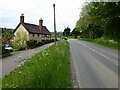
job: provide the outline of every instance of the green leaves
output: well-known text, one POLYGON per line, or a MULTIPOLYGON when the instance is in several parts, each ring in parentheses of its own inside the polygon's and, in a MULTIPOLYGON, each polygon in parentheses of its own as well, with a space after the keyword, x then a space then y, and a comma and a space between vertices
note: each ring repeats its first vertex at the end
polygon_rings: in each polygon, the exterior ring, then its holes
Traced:
POLYGON ((63 35, 65 36, 69 36, 70 32, 70 28, 68 27, 64 29, 63 35))
POLYGON ((118 31, 120 27, 120 25, 117 24, 120 23, 120 2, 92 2, 88 3, 84 6, 80 15, 80 19, 77 21, 76 26, 77 28, 78 26, 80 30, 83 30, 83 35, 81 36, 90 38, 92 38, 90 37, 94 35, 93 32, 94 33, 96 34, 95 38, 102 37, 100 36, 105 36, 109 38, 109 39, 113 39, 117 41, 120 36, 119 32, 118 31), (90 27, 88 26, 92 26, 92 28, 90 27), (91 33, 92 31, 93 33, 91 33))

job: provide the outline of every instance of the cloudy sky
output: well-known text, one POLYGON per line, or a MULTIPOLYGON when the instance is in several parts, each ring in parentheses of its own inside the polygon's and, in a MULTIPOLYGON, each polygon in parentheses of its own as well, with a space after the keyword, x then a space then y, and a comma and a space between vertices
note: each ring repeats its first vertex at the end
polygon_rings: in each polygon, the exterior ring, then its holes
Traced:
POLYGON ((14 29, 18 24, 20 20, 19 19, 21 13, 24 13, 25 18, 25 22, 39 25, 39 19, 42 18, 43 18, 43 25, 47 26, 48 29, 52 32, 54 31, 53 26, 54 22, 53 21, 53 3, 57 4, 56 5, 56 30, 59 31, 63 31, 65 27, 70 27, 72 30, 75 26, 76 22, 79 18, 79 15, 84 2, 86 2, 89 0, 1 0, 0 11, 0 27, 12 28, 14 29))

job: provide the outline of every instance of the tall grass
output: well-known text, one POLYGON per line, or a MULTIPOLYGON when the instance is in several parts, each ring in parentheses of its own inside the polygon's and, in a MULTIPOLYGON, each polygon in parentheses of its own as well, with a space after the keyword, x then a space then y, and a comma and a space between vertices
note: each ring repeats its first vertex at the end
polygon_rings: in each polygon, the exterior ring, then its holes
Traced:
POLYGON ((69 46, 67 42, 65 41, 61 41, 56 44, 45 50, 44 51, 33 56, 26 62, 25 63, 25 64, 18 68, 9 75, 4 78, 3 77, 2 85, 3 83, 3 88, 69 88, 70 86, 70 76, 69 55, 69 46))

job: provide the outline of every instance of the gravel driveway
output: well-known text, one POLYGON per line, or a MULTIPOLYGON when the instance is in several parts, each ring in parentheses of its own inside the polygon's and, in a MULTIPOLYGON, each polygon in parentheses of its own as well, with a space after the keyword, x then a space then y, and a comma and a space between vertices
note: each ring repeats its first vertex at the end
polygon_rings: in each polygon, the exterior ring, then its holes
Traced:
POLYGON ((2 67, 2 70, 0 70, 0 78, 2 78, 6 75, 8 74, 16 68, 18 67, 33 55, 44 50, 50 46, 51 46, 55 43, 49 43, 51 44, 47 44, 36 48, 35 49, 31 49, 22 51, 13 52, 12 54, 13 55, 2 59, 1 61, 0 59, 0 67, 2 67))

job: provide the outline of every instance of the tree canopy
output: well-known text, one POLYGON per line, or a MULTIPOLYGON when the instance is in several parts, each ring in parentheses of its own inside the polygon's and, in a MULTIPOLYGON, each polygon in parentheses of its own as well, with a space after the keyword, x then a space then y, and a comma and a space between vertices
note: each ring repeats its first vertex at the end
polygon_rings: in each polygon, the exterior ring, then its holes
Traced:
POLYGON ((71 29, 68 27, 64 29, 63 36, 69 36, 70 34, 71 29))
POLYGON ((80 17, 76 24, 76 27, 79 28, 80 31, 83 31, 82 36, 84 37, 91 38, 95 39, 93 38, 98 38, 104 36, 110 39, 112 39, 116 40, 116 41, 120 39, 120 35, 119 31, 120 27, 120 2, 89 2, 91 3, 86 3, 82 9, 82 12, 80 13, 80 17))
POLYGON ((80 33, 79 28, 74 28, 72 32, 71 31, 71 36, 74 36, 76 38, 78 38, 76 37, 80 35, 80 33))

